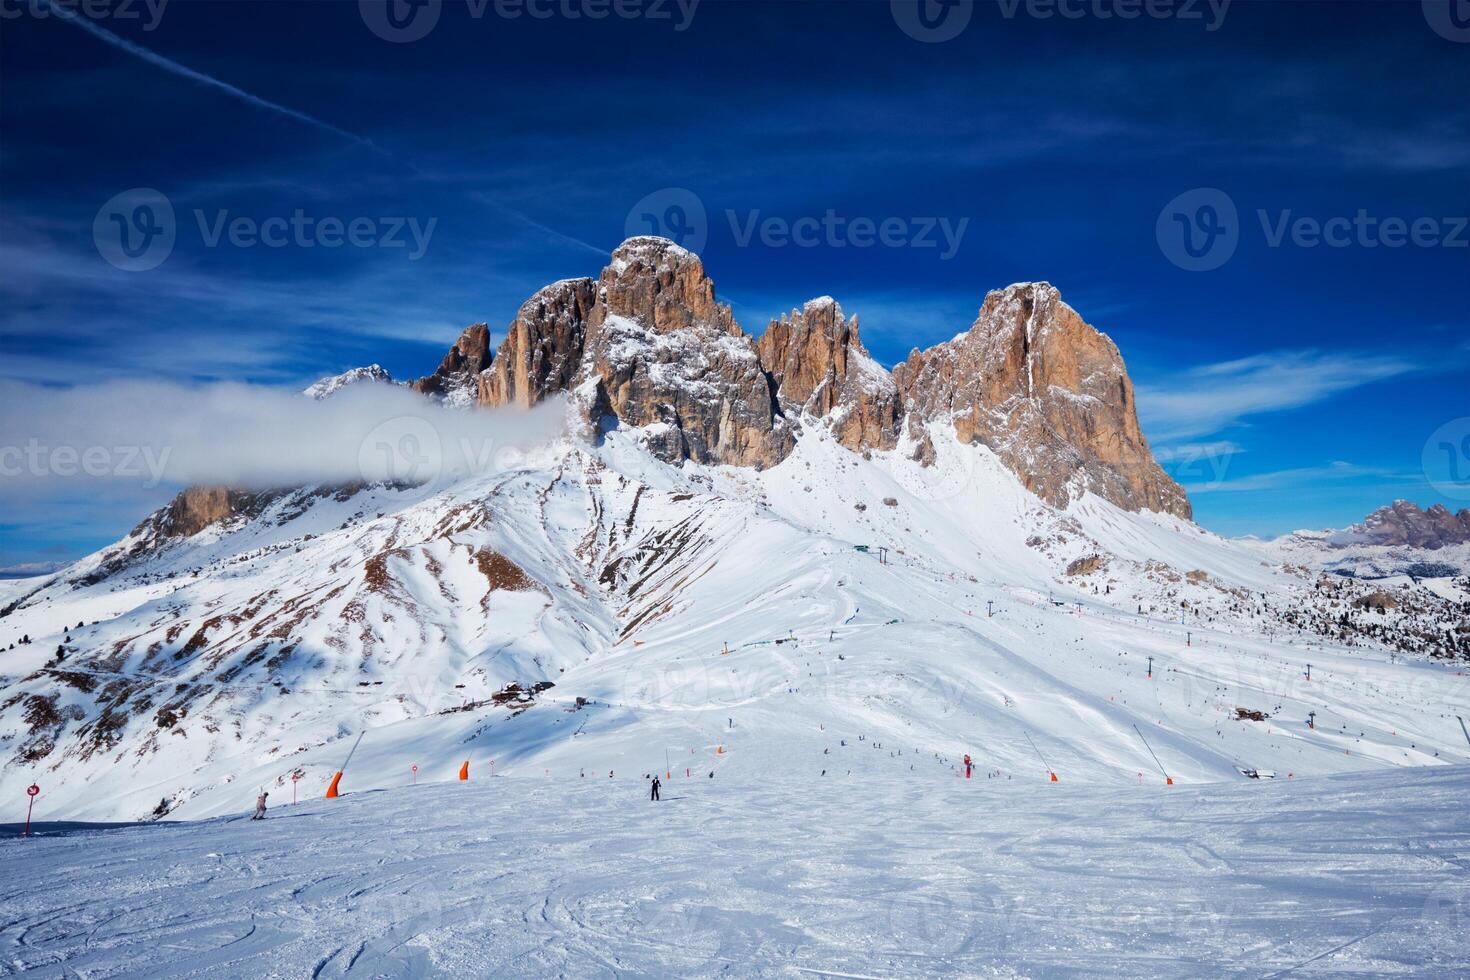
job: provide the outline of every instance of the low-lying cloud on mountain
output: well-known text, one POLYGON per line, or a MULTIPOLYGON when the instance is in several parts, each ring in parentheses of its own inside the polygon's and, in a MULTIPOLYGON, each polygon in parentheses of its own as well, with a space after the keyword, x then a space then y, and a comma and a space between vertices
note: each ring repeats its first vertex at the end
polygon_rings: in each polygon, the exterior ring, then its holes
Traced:
POLYGON ((492 472, 515 461, 519 453, 561 433, 564 415, 557 401, 533 408, 464 413, 430 401, 405 388, 389 384, 356 384, 328 399, 312 400, 292 391, 240 384, 189 385, 155 382, 118 382, 62 390, 17 382, 0 382, 0 467, 5 497, 45 492, 59 481, 122 481, 142 485, 222 484, 251 488, 365 481, 430 482, 492 472))

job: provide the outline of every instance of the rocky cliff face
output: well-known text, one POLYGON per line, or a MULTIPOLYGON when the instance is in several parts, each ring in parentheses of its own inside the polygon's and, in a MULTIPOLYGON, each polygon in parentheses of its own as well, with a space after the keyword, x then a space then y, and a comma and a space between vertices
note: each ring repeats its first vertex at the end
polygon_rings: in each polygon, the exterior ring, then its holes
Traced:
POLYGON ((1027 283, 988 293, 969 332, 925 352, 916 351, 893 372, 911 428, 952 421, 960 440, 988 445, 1040 498, 1060 507, 1083 491, 1094 492, 1129 510, 1149 509, 1188 518, 1193 514, 1185 492, 1156 463, 1138 425, 1132 387, 1117 347, 1064 303, 1050 283, 1027 283))
POLYGON ((651 450, 662 459, 765 468, 782 461, 793 446, 793 432, 778 410, 773 383, 761 365, 754 342, 740 330, 727 306, 715 302, 714 288, 697 256, 662 238, 632 238, 617 249, 598 282, 598 298, 590 315, 578 391, 591 422, 610 415, 628 425, 646 428, 644 437, 651 450))
POLYGON ((856 451, 893 449, 906 439, 922 461, 934 452, 929 428, 952 424, 962 441, 987 444, 1040 498, 1061 507, 1084 492, 1095 493, 1128 510, 1148 509, 1190 518, 1192 509, 1183 490, 1159 468, 1138 425, 1131 383, 1116 345, 1088 324, 1046 283, 1019 284, 988 294, 969 332, 926 351, 916 351, 890 375, 870 357, 859 339, 857 317, 846 317, 837 302, 826 296, 772 322, 757 345, 735 322, 728 306, 720 303, 698 257, 665 239, 639 236, 620 245, 598 279, 570 279, 542 289, 522 307, 493 360, 484 324, 466 330, 434 375, 415 384, 420 390, 452 398, 468 390, 481 406, 530 405, 565 390, 593 429, 609 418, 640 430, 648 448, 665 461, 767 467, 784 460, 794 444, 795 418, 804 415, 823 420, 842 444, 856 451))
POLYGON ((469 406, 478 400, 480 373, 490 366, 492 359, 489 343, 489 331, 486 323, 469 325, 451 348, 435 372, 413 383, 414 389, 422 393, 444 398, 450 404, 469 406))
POLYGON ((1328 542, 1335 547, 1345 547, 1356 544, 1370 544, 1392 546, 1405 546, 1430 550, 1470 542, 1470 508, 1452 512, 1442 504, 1436 504, 1425 510, 1410 501, 1398 500, 1367 516, 1362 524, 1355 525, 1333 536, 1328 542))
POLYGON ((523 305, 512 322, 489 370, 479 376, 478 403, 488 406, 516 405, 528 408, 552 394, 569 389, 578 375, 581 364, 587 323, 597 296, 596 282, 588 277, 558 282, 542 289, 523 305))
POLYGON ((873 360, 861 343, 857 317, 845 318, 840 305, 830 297, 820 297, 770 323, 757 345, 761 362, 776 383, 781 402, 796 414, 808 414, 827 419, 840 443, 855 451, 867 448, 888 449, 896 446, 899 428, 899 395, 892 376, 873 360))
POLYGON ((211 525, 236 516, 254 516, 281 494, 270 492, 258 493, 221 487, 191 487, 181 492, 155 518, 157 531, 160 536, 170 538, 191 536, 211 525))

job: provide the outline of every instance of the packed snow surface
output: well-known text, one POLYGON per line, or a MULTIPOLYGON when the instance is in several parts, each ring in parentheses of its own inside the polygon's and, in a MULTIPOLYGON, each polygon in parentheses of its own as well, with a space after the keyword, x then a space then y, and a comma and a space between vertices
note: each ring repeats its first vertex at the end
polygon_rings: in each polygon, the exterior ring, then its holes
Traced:
POLYGON ((1101 976, 1113 977, 1465 976, 1470 967, 1470 766, 1406 769, 1305 779, 1165 787, 1157 777, 1123 788, 1046 781, 1035 771, 966 780, 919 747, 889 736, 878 750, 849 731, 823 777, 811 765, 744 761, 737 736, 728 764, 701 754, 687 779, 681 765, 654 804, 641 771, 528 774, 410 785, 408 771, 393 789, 274 807, 262 823, 240 816, 0 840, 5 875, 0 972, 72 977, 767 976, 776 977, 1101 976))

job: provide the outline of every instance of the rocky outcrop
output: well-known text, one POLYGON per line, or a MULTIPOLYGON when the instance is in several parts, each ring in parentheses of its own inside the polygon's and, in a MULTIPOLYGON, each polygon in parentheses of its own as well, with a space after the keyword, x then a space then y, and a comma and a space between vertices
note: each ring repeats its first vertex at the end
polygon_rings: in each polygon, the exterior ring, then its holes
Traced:
POLYGON ((648 448, 662 459, 766 468, 782 461, 794 445, 792 430, 778 410, 773 383, 762 367, 753 342, 734 321, 728 306, 718 303, 699 258, 664 238, 632 238, 617 249, 598 282, 598 298, 590 316, 577 390, 582 408, 594 424, 610 415, 628 426, 641 427, 648 448))
POLYGON ((915 350, 894 372, 911 433, 927 425, 952 423, 961 441, 987 445, 1038 497, 1061 507, 1084 491, 1095 493, 1128 510, 1150 509, 1189 518, 1193 512, 1182 488, 1161 471, 1137 423, 1132 386, 1116 346, 1065 304, 1050 283, 1025 283, 988 293, 970 331, 924 352, 915 350))
POLYGON ((828 420, 838 441, 851 449, 890 449, 896 445, 899 425, 899 393, 891 375, 873 360, 860 341, 857 315, 846 319, 840 305, 830 297, 820 297, 770 323, 757 345, 761 363, 776 383, 781 402, 796 414, 808 414, 828 420))
POLYGON ((442 398, 450 404, 467 406, 475 403, 478 398, 480 373, 490 366, 492 359, 489 343, 489 330, 487 324, 479 323, 467 327, 446 355, 435 373, 413 382, 413 388, 422 393, 442 398))
POLYGON ((415 384, 420 391, 486 406, 529 406, 565 390, 594 433, 610 419, 635 429, 652 452, 663 460, 769 468, 784 459, 794 446, 794 417, 822 419, 842 444, 856 451, 904 447, 923 463, 935 458, 931 427, 952 425, 962 441, 987 445, 1039 497, 1059 507, 1089 491, 1129 510, 1149 509, 1189 518, 1192 510, 1184 491, 1159 468, 1138 425, 1131 384, 1116 345, 1088 324, 1046 283, 1019 284, 988 294, 970 331, 924 352, 916 351, 890 374, 873 360, 860 341, 857 318, 845 316, 837 301, 825 296, 772 322, 758 344, 743 332, 725 304, 720 303, 698 257, 664 238, 636 237, 621 244, 598 279, 571 279, 547 286, 523 305, 493 360, 484 324, 467 329, 435 374, 415 384))
POLYGON ((1429 550, 1470 542, 1470 508, 1452 512, 1442 504, 1435 504, 1426 510, 1407 500, 1398 500, 1390 505, 1379 509, 1366 517, 1363 523, 1334 534, 1329 540, 1330 545, 1338 548, 1360 545, 1404 546, 1429 550))
POLYGON ((514 405, 528 407, 572 386, 581 366, 587 322, 597 297, 596 281, 589 278, 562 281, 543 288, 521 307, 491 365, 479 378, 478 402, 486 406, 514 405))
POLYGON ((162 510, 150 519, 158 536, 162 538, 189 537, 214 524, 236 517, 255 517, 283 494, 279 491, 257 492, 214 486, 198 486, 184 489, 162 510))

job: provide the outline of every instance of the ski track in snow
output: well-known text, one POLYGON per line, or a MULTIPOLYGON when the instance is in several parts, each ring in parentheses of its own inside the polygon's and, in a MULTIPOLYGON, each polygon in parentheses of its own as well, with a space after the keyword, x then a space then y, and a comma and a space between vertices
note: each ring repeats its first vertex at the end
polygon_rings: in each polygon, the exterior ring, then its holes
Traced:
MULTIPOLYGON (((236 816, 0 841, 6 883, 0 901, 0 973, 58 977, 775 976, 1111 976, 1464 975, 1470 968, 1470 767, 1456 766, 1256 783, 1110 788, 1025 779, 961 779, 948 773, 801 776, 777 771, 669 780, 663 803, 650 803, 642 774, 492 778, 404 787, 274 808, 264 823, 236 816)), ((847 763, 869 749, 849 742, 847 763)))

